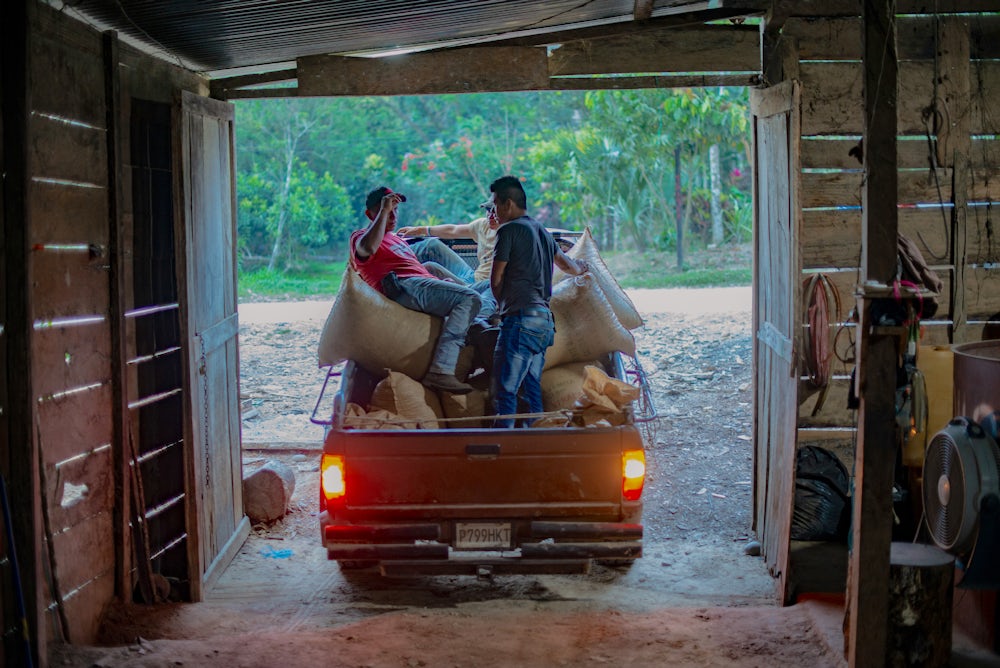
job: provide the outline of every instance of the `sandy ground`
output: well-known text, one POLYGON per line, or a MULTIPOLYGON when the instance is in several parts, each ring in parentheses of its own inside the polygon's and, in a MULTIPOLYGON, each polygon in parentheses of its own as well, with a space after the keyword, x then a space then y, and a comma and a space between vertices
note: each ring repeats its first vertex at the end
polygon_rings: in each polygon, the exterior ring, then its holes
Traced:
MULTIPOLYGON (((639 312, 646 314, 659 313, 675 313, 692 314, 749 312, 751 299, 751 287, 729 287, 725 288, 675 289, 640 289, 626 290, 639 312)), ((332 300, 308 300, 292 302, 249 303, 239 305, 239 322, 243 325, 306 321, 322 321, 326 319, 332 305, 332 300)))

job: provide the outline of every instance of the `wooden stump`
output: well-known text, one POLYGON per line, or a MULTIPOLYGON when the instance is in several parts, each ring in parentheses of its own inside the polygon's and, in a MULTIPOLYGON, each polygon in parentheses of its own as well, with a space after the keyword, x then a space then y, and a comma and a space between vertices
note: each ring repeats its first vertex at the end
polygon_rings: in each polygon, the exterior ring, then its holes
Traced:
POLYGON ((894 542, 891 546, 889 587, 887 653, 886 667, 943 667, 949 665, 952 642, 952 609, 954 570, 954 557, 931 545, 894 542))

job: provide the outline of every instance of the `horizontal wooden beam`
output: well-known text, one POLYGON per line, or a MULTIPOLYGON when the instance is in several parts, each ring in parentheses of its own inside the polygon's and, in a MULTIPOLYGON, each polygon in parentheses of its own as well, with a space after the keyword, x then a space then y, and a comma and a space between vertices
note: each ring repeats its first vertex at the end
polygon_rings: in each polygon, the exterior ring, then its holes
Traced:
MULTIPOLYGON (((802 215, 802 234, 801 255, 804 269, 851 269, 860 266, 861 242, 861 210, 814 209, 804 211, 802 215)), ((952 211, 949 206, 938 208, 902 208, 898 210, 899 231, 917 244, 926 262, 932 265, 949 264, 953 262, 949 239, 951 228, 952 211)), ((985 240, 969 238, 969 263, 976 263, 987 248, 985 240)), ((977 225, 972 236, 981 229, 977 225)))
POLYGON ((214 98, 225 100, 250 99, 274 99, 299 97, 298 87, 284 87, 282 88, 251 88, 228 90, 223 94, 217 95, 212 94, 214 98))
POLYGON ((240 89, 244 89, 248 87, 293 81, 297 80, 297 69, 285 69, 277 71, 236 76, 217 79, 211 81, 211 96, 217 99, 228 99, 233 97, 232 92, 240 89))
MULTIPOLYGON (((509 45, 530 46, 564 44, 571 41, 637 35, 669 28, 702 25, 711 21, 734 19, 762 14, 770 3, 766 1, 712 3, 720 6, 694 11, 678 11, 672 14, 658 16, 639 23, 631 21, 548 32, 541 32, 537 34, 517 36, 490 42, 491 45, 509 45)), ((688 5, 676 9, 689 9, 688 5)))
MULTIPOLYGON (((821 137, 804 137, 801 142, 801 168, 806 169, 834 169, 859 170, 861 165, 856 156, 858 152, 851 153, 858 145, 858 139, 829 139, 821 137)), ((900 169, 929 169, 931 164, 932 150, 926 136, 902 135, 897 138, 897 164, 900 169)), ((991 167, 1000 168, 1000 140, 992 137, 974 136, 971 142, 971 149, 963 159, 968 159, 974 169, 991 167)), ((937 166, 941 167, 951 167, 954 157, 954 153, 945 155, 946 162, 937 166)))
MULTIPOLYGON (((550 78, 547 86, 539 88, 526 88, 522 90, 550 90, 554 91, 573 90, 613 90, 658 89, 712 87, 730 87, 757 86, 760 82, 758 73, 746 74, 637 76, 605 77, 556 77, 550 78)), ((300 95, 297 87, 287 88, 253 88, 228 91, 225 100, 243 99, 280 98, 296 97, 300 95)), ((357 92, 342 95, 358 95, 357 92)))
MULTIPOLYGON (((860 135, 863 121, 861 74, 861 67, 859 62, 802 62, 800 66, 800 78, 802 82, 802 135, 860 135)), ((899 64, 897 119, 898 134, 924 135, 928 128, 922 112, 934 99, 934 64, 929 61, 904 61, 899 64)), ((970 80, 977 83, 971 91, 971 113, 969 119, 969 131, 974 134, 997 134, 1000 130, 1000 123, 993 113, 990 92, 1000 88, 1000 61, 985 60, 970 63, 970 80)))
POLYGON ((546 49, 537 47, 488 46, 464 48, 380 58, 363 58, 326 55, 300 57, 297 62, 299 96, 392 95, 432 94, 535 90, 547 87, 548 70, 546 49))
MULTIPOLYGON (((859 171, 846 172, 805 172, 801 178, 801 204, 805 208, 852 206, 861 206, 861 192, 864 185, 864 174, 859 171)), ((953 169, 939 169, 936 173, 929 170, 899 171, 897 177, 898 191, 897 202, 902 205, 931 204, 948 203, 952 201, 953 169)), ((1000 200, 1000 171, 996 168, 984 168, 970 172, 968 188, 962 191, 970 202, 994 202, 1000 200)))
MULTIPOLYGON (((835 18, 793 18, 786 21, 782 30, 782 36, 796 38, 799 47, 800 59, 805 60, 860 60, 861 22, 856 16, 835 18)), ((933 16, 904 16, 897 18, 897 47, 900 60, 933 60, 935 41, 935 20, 933 16)), ((985 15, 969 18, 970 46, 970 55, 974 60, 1000 58, 1000 15, 985 15)))
POLYGON ((582 40, 564 44, 552 51, 549 60, 549 72, 553 75, 606 74, 672 72, 760 72, 759 31, 748 27, 720 25, 668 30, 594 40, 582 40))
POLYGON ((548 90, 617 90, 659 88, 668 89, 673 88, 724 87, 753 86, 759 85, 759 74, 755 73, 739 74, 674 75, 662 76, 585 77, 551 77, 548 90))
MULTIPOLYGON (((775 13, 787 16, 818 17, 841 16, 860 16, 862 4, 861 0, 776 0, 775 13)), ((895 8, 896 14, 933 14, 974 13, 984 11, 984 0, 898 0, 895 8)))

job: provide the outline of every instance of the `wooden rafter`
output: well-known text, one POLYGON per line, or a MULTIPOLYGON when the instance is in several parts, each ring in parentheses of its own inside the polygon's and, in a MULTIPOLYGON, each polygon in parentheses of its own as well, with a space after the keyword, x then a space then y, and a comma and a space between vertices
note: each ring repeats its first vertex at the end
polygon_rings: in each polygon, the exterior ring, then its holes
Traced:
POLYGON ((301 57, 294 69, 220 79, 212 83, 212 96, 222 99, 274 98, 304 96, 349 96, 457 93, 502 91, 664 88, 756 85, 759 81, 759 33, 755 28, 736 25, 704 25, 683 29, 644 31, 632 36, 570 41, 551 51, 538 47, 489 45, 422 52, 383 58, 366 58, 328 55, 301 57), (263 87, 270 83, 297 82, 297 87, 263 87))
POLYGON ((645 21, 651 18, 654 5, 654 0, 635 0, 633 15, 633 19, 636 21, 645 21))

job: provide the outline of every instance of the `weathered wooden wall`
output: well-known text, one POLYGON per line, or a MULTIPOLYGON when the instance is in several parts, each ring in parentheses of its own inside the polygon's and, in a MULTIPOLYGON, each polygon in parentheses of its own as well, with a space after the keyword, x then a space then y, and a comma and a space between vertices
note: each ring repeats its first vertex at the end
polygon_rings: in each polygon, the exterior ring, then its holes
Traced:
MULTIPOLYGON (((922 344, 937 345, 996 337, 1000 321, 1000 246, 993 204, 1000 196, 1000 114, 995 110, 1000 78, 1000 15, 980 13, 983 4, 959 1, 934 3, 899 2, 896 25, 899 68, 897 140, 899 231, 917 243, 923 255, 944 283, 934 317, 923 322, 922 344)), ((863 127, 861 24, 854 1, 817 6, 815 15, 786 18, 780 37, 788 77, 802 81, 801 186, 802 225, 801 254, 804 273, 823 272, 839 287, 842 305, 838 320, 845 323, 854 304, 861 263, 862 163, 849 152, 858 145, 863 127)), ((856 414, 847 408, 851 362, 835 362, 833 382, 821 410, 815 411, 819 393, 802 379, 799 391, 798 445, 818 444, 836 452, 851 470, 853 464, 856 414)), ((973 620, 962 625, 987 647, 995 643, 995 631, 989 621, 995 614, 996 598, 970 591, 955 616, 973 620)), ((829 551, 818 569, 811 574, 792 548, 793 579, 815 587, 815 577, 843 567, 846 555, 829 551)), ((853 357, 854 325, 833 324, 829 333, 841 357, 853 357)), ((804 15, 810 3, 800 3, 795 9, 804 15)))
POLYGON ((75 642, 93 639, 102 610, 115 594, 114 490, 113 477, 110 308, 109 299, 109 228, 105 82, 101 38, 39 5, 33 15, 29 68, 32 94, 28 133, 28 168, 30 179, 27 207, 29 302, 33 329, 31 345, 34 413, 38 453, 43 482, 41 487, 46 548, 43 555, 51 557, 52 580, 47 583, 49 600, 62 607, 68 628, 62 629, 57 615, 50 616, 50 638, 60 638, 60 629, 75 642))
MULTIPOLYGON (((130 528, 128 426, 139 419, 128 408, 144 395, 132 368, 138 364, 134 331, 127 324, 137 318, 134 311, 131 180, 121 157, 127 154, 132 95, 171 102, 178 88, 207 92, 206 82, 195 75, 139 54, 66 15, 40 3, 32 5, 30 24, 29 87, 31 91, 27 138, 28 189, 26 218, 34 426, 42 481, 43 557, 48 559, 52 577, 44 584, 48 609, 48 639, 68 638, 75 643, 94 642, 104 608, 117 595, 130 598, 133 566, 130 528), (109 66, 108 52, 122 59, 109 66)), ((184 536, 183 509, 180 525, 172 527, 173 537, 184 536)), ((182 466, 172 488, 183 491, 182 466)), ((152 498, 146 504, 156 506, 162 499, 152 498)))
MULTIPOLYGON (((1000 313, 1000 252, 992 203, 1000 196, 1000 115, 993 111, 996 91, 1000 89, 1000 17, 992 14, 934 15, 897 16, 900 85, 898 115, 899 231, 913 240, 944 282, 935 317, 924 322, 922 344, 936 344, 982 339, 988 322, 1000 313)), ((842 308, 837 320, 847 322, 860 274, 862 165, 849 151, 858 145, 863 125, 860 18, 851 16, 835 18, 787 18, 780 36, 788 50, 797 56, 791 75, 802 82, 802 259, 804 273, 823 271, 840 290, 842 308)), ((812 415, 818 394, 803 383, 800 390, 799 428, 842 429, 848 438, 855 418, 846 406, 850 365, 837 362, 836 375, 821 411, 812 415)), ((853 334, 851 326, 838 337, 838 351, 846 357, 853 334)), ((831 339, 841 326, 831 325, 831 339)))

